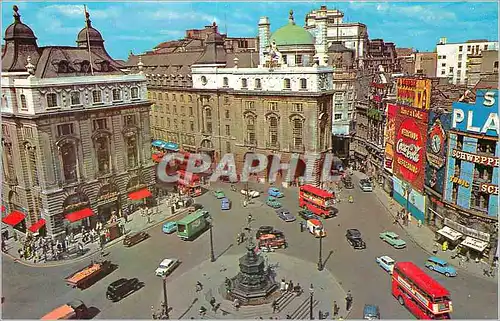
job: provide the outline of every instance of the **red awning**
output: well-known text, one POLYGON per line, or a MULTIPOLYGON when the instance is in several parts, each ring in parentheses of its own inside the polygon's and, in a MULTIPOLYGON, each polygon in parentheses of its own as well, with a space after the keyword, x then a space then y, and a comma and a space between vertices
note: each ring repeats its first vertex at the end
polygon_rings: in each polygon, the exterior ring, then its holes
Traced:
POLYGON ((93 215, 93 211, 89 208, 85 208, 80 210, 66 215, 66 219, 72 223, 83 219, 89 217, 93 215))
POLYGON ((9 225, 14 226, 15 226, 21 222, 25 217, 26 216, 22 213, 18 211, 13 211, 7 216, 2 219, 3 222, 9 225))
POLYGON ((34 233, 36 232, 46 224, 46 223, 45 219, 41 219, 34 224, 28 228, 29 230, 30 231, 34 233))
POLYGON ((135 201, 145 199, 143 198, 151 197, 152 195, 150 191, 146 188, 133 192, 129 193, 129 197, 130 199, 135 201))

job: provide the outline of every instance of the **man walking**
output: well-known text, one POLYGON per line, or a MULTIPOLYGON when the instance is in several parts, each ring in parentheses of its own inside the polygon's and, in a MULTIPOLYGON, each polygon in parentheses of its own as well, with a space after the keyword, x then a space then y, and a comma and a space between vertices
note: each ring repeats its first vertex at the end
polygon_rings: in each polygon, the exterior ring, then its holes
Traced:
POLYGON ((350 289, 347 293, 345 300, 346 300, 346 311, 349 311, 352 306, 352 304, 353 298, 350 289))
POLYGON ((334 318, 337 317, 339 312, 340 308, 335 300, 333 303, 333 314, 334 318))
POLYGON ((272 303, 273 314, 274 312, 275 314, 278 308, 278 304, 276 300, 275 299, 272 303))
POLYGON ((253 218, 251 214, 249 214, 247 218, 247 224, 250 224, 253 218))

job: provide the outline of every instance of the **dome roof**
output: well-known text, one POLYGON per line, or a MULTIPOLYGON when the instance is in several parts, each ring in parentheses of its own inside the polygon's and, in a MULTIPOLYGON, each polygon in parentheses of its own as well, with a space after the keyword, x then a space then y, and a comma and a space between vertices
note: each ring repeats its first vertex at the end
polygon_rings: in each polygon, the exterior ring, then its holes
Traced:
POLYGON ((314 38, 311 33, 310 33, 302 27, 295 24, 293 17, 293 11, 290 11, 289 23, 275 31, 270 38, 271 42, 274 42, 277 46, 300 45, 314 45, 314 38))
POLYGON ((103 43, 104 41, 100 32, 96 29, 92 27, 89 13, 85 11, 86 19, 86 27, 81 30, 78 34, 76 43, 81 44, 85 44, 88 42, 87 41, 91 43, 103 43), (87 39, 87 35, 88 33, 88 37, 87 39))
POLYGON ((18 12, 18 7, 14 5, 13 7, 14 13, 14 22, 6 28, 5 35, 5 40, 20 39, 31 39, 35 40, 37 39, 34 34, 30 27, 25 24, 21 22, 20 15, 18 12))

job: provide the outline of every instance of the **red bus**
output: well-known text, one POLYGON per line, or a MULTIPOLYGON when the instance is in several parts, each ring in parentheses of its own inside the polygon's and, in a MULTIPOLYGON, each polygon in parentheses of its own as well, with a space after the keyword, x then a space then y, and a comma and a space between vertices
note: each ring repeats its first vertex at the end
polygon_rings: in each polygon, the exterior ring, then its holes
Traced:
POLYGON ((452 311, 452 304, 449 291, 433 278, 428 275, 412 262, 397 262, 394 267, 392 278, 392 294, 398 300, 400 304, 405 306, 411 313, 419 319, 451 319, 450 314, 452 311))
POLYGON ((202 191, 200 179, 198 175, 190 173, 190 175, 184 170, 178 170, 177 173, 179 175, 177 185, 179 192, 183 195, 187 195, 193 197, 201 195, 202 191))
POLYGON ((325 190, 316 187, 312 185, 304 185, 300 187, 299 196, 299 206, 302 208, 307 209, 317 215, 325 217, 330 217, 334 216, 336 211, 333 206, 334 194, 325 190))

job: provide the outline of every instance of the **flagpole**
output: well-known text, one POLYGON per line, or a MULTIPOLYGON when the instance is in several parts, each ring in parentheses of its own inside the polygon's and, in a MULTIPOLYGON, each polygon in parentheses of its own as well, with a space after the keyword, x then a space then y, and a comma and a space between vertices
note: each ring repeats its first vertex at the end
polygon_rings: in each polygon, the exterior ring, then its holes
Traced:
POLYGON ((90 21, 86 7, 86 5, 84 5, 84 13, 86 24, 86 29, 87 27, 86 34, 88 48, 89 58, 90 65, 91 75, 94 76, 93 66, 91 49, 90 44, 89 30, 90 28, 90 21))

